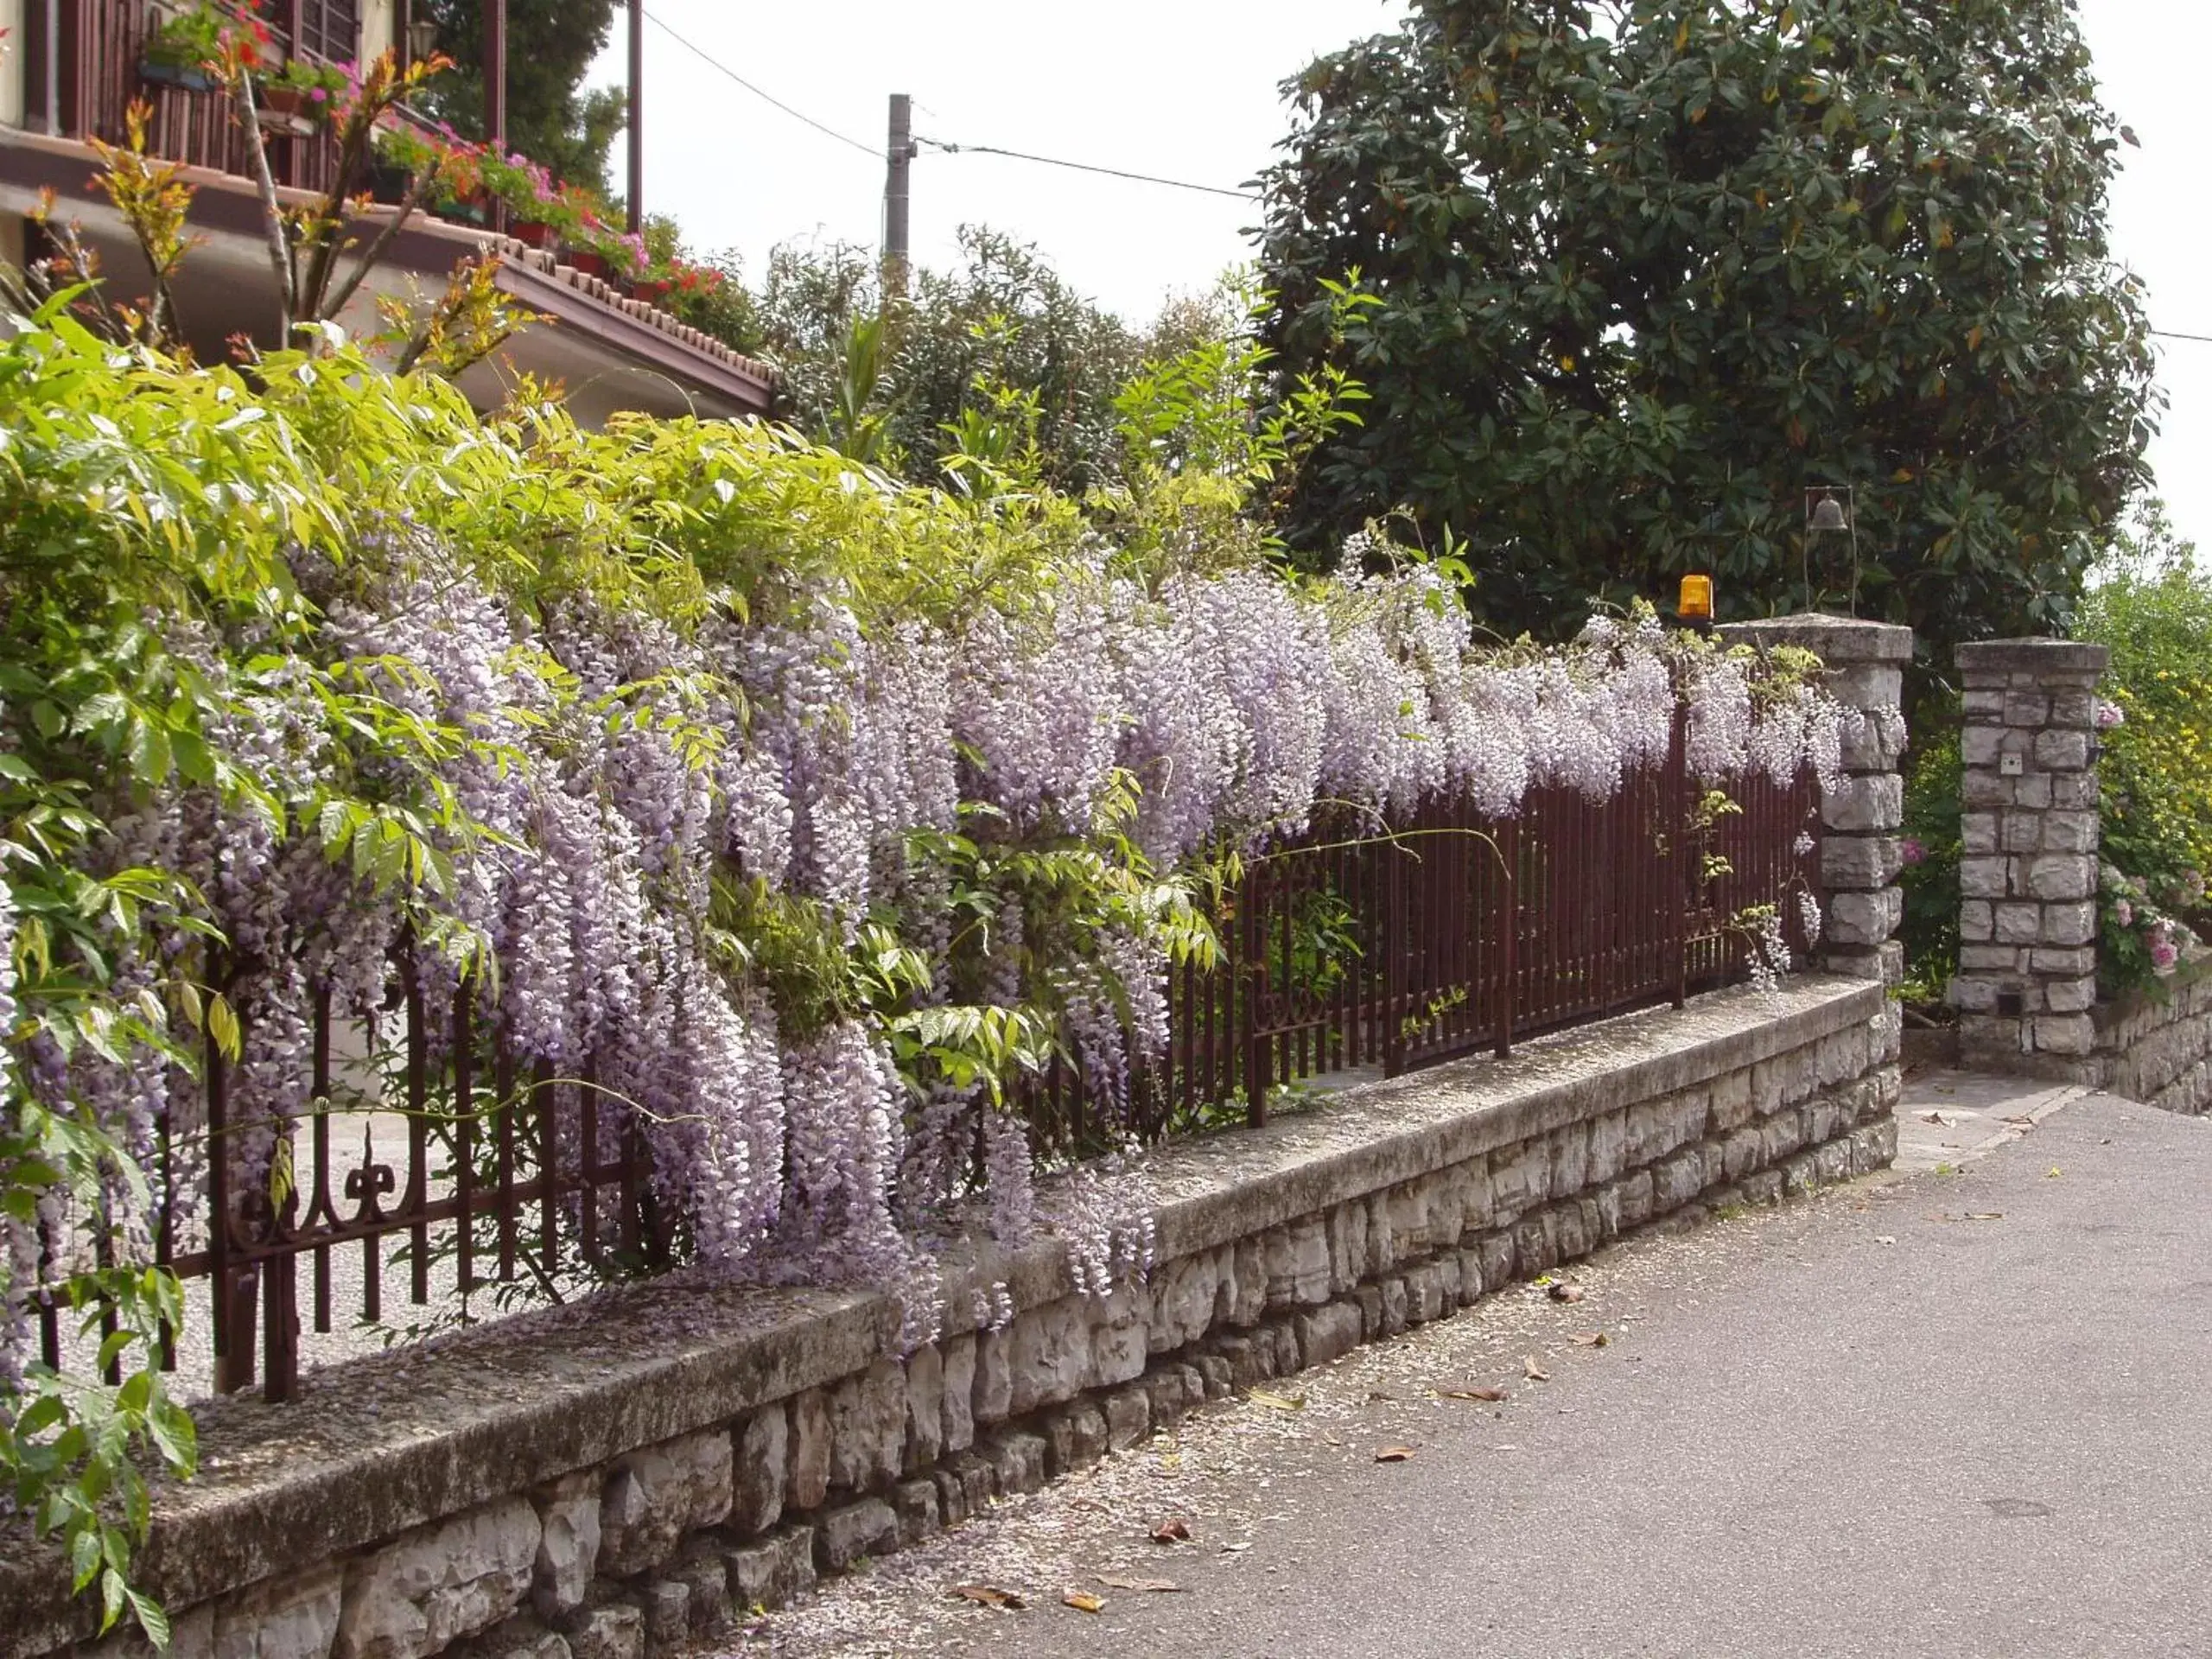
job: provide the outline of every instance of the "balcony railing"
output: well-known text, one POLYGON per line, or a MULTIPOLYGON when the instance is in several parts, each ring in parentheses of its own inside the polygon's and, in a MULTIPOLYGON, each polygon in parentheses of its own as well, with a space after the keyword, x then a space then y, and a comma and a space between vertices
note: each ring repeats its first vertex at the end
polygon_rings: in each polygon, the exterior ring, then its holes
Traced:
MULTIPOLYGON (((251 173, 249 145, 224 92, 194 90, 148 79, 141 70, 145 43, 162 19, 151 0, 73 0, 54 10, 59 33, 49 60, 47 8, 35 3, 27 7, 25 49, 18 57, 25 81, 27 126, 70 137, 122 142, 125 112, 134 99, 145 99, 154 111, 148 143, 156 155, 238 176, 251 173)), ((290 0, 272 9, 271 27, 280 47, 297 39, 315 55, 351 58, 359 36, 355 7, 347 0, 290 0)), ((319 191, 330 184, 336 160, 328 128, 320 125, 308 132, 271 131, 266 146, 272 174, 278 185, 319 191)))

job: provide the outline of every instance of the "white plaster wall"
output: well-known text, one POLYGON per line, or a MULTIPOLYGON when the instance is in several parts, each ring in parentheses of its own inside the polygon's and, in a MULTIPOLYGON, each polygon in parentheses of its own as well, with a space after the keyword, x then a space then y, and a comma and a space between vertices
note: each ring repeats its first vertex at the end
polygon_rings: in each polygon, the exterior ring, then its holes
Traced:
MULTIPOLYGON (((361 10, 361 36, 359 47, 359 61, 365 64, 374 60, 382 52, 396 44, 397 0, 366 0, 361 10)), ((0 6, 7 3, 9 0, 0 0, 0 6)))
POLYGON ((21 125, 24 116, 26 61, 24 49, 24 0, 0 0, 0 124, 21 125))

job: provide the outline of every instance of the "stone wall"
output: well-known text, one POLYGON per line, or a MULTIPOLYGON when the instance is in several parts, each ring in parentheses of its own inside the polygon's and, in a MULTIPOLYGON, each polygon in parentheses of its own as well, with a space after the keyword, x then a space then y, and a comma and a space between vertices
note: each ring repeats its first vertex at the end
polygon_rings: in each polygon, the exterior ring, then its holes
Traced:
MULTIPOLYGON (((160 1498, 144 1570, 175 1617, 177 1659, 423 1659, 439 1653, 556 1659, 639 1659, 711 1637, 747 1609, 785 1602, 833 1573, 1135 1443, 1210 1402, 1452 1313, 1489 1293, 1650 1227, 1680 1227, 1720 1205, 1767 1204, 1887 1165, 1895 1154, 1897 1026, 1878 982, 1828 977, 1790 981, 1771 995, 1739 988, 1529 1044, 1510 1061, 1466 1061, 1340 1092, 1268 1126, 1164 1148, 1136 1170, 1157 1224, 1153 1271, 1103 1298, 1076 1294, 1058 1243, 963 1245, 944 1257, 947 1325, 940 1341, 901 1356, 896 1306, 880 1293, 746 1289, 678 1274, 431 1345, 312 1375, 292 1406, 226 1399, 204 1416, 202 1478, 160 1498)), ((120 1659, 135 1638, 92 1643, 59 1560, 16 1545, 0 1548, 0 1629, 10 1656, 77 1651, 120 1659)))
POLYGON ((1960 964, 1948 994, 1959 1013, 1961 1058, 1967 1065, 2036 1075, 2078 1077, 2094 1047, 2097 856, 2100 832, 2094 690, 2108 658, 2105 647, 2056 640, 2024 639, 1962 645, 1956 652, 1964 690, 1960 964))
POLYGON ((2130 1099, 2186 1115, 2202 1115, 2212 1109, 2212 955, 2199 953, 2186 962, 2159 992, 2137 994, 2094 1008, 2095 1046, 2082 1080, 2130 1099))

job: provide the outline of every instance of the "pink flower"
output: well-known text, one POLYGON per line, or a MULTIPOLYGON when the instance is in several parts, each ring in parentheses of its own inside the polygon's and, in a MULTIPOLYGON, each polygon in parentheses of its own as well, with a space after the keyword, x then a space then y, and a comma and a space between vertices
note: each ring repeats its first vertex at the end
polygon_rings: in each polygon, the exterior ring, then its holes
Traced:
POLYGON ((2098 730, 2107 730, 2121 726, 2125 721, 2124 711, 2118 704, 2100 699, 2095 707, 2095 723, 2098 730))
POLYGON ((2179 954, 2178 948, 2170 942, 2162 941, 2152 945, 2150 952, 2154 969, 2160 976, 2171 972, 2177 964, 2179 954))
POLYGON ((1914 866, 1923 862, 1928 855, 1923 843, 1915 837, 1905 837, 1899 844, 1900 857, 1905 866, 1914 866))
POLYGON ((2128 927, 2133 925, 2133 914, 2132 905, 2126 899, 2120 899, 2114 908, 2114 918, 2120 927, 2128 927))

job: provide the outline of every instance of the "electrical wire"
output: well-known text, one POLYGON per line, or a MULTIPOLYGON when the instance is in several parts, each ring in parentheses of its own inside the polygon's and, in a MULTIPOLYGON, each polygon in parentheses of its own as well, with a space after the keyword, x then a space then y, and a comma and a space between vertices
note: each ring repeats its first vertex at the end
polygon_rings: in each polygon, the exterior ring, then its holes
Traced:
POLYGON ((772 106, 827 137, 858 150, 874 159, 880 158, 880 151, 874 146, 853 138, 830 127, 779 99, 734 71, 664 22, 658 15, 646 11, 647 20, 712 68, 772 106))
POLYGON ((2212 344, 2212 335, 2154 329, 2149 331, 2155 338, 2171 339, 2212 344))
POLYGON ((1018 152, 994 146, 955 143, 917 136, 915 142, 950 154, 969 153, 990 155, 1172 188, 1250 200, 1258 199, 1249 192, 1192 182, 1093 164, 1018 152))

